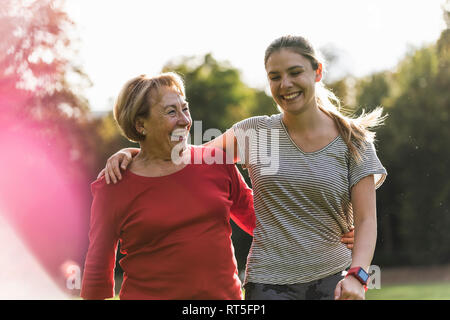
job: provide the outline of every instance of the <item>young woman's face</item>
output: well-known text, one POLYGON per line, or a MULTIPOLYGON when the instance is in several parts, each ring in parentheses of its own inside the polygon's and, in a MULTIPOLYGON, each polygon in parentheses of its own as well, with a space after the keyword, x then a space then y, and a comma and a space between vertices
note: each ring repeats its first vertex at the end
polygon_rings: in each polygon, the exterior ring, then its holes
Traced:
POLYGON ((188 105, 183 96, 174 89, 166 87, 159 88, 159 99, 151 104, 149 117, 147 119, 143 119, 143 125, 147 133, 146 136, 146 140, 151 141, 152 145, 156 145, 164 152, 171 152, 172 148, 179 143, 187 144, 187 140, 192 121, 188 105))
POLYGON ((266 70, 273 98, 278 105, 286 112, 297 114, 304 111, 316 103, 315 96, 315 83, 321 79, 321 75, 320 71, 313 70, 310 60, 302 55, 291 50, 287 49, 280 49, 269 56, 266 65, 266 70))

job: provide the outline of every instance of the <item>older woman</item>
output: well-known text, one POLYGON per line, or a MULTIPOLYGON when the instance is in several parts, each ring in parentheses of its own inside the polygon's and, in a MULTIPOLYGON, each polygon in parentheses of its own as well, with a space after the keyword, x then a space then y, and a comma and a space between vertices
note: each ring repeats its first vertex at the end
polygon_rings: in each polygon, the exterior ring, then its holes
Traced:
POLYGON ((120 299, 241 299, 241 283, 239 279, 231 238, 230 216, 242 229, 251 234, 255 223, 252 192, 247 186, 234 164, 225 164, 197 161, 207 155, 216 158, 225 157, 221 150, 187 145, 187 136, 192 123, 182 81, 176 74, 166 73, 152 78, 139 76, 125 84, 114 107, 114 116, 124 135, 131 140, 139 142, 141 149, 128 170, 124 172, 120 184, 107 184, 102 177, 92 184, 93 199, 89 237, 90 243, 85 264, 81 295, 84 299, 102 299, 114 296, 114 270, 117 245, 120 240, 121 251, 126 255, 119 263, 125 272, 120 294, 120 299), (179 157, 195 159, 195 163, 173 161, 173 150, 179 150, 179 157))

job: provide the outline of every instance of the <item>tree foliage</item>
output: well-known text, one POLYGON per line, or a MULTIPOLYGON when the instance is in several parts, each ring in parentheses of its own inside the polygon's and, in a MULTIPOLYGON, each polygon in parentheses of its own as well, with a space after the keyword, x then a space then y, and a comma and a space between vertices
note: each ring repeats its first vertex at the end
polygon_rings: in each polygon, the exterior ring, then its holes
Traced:
POLYGON ((179 63, 169 62, 163 69, 163 71, 174 71, 181 74, 184 78, 186 86, 186 94, 191 107, 191 113, 193 120, 202 121, 203 129, 216 128, 223 132, 233 124, 241 120, 257 114, 265 114, 269 111, 276 112, 271 99, 266 96, 264 92, 259 90, 248 87, 241 79, 240 72, 225 62, 220 62, 213 58, 212 54, 207 54, 203 58, 201 63, 195 62, 199 59, 194 57, 184 59, 179 63))
POLYGON ((91 202, 89 184, 92 180, 97 155, 95 151, 96 129, 88 116, 89 102, 82 96, 82 89, 91 84, 88 78, 74 61, 76 52, 72 36, 74 25, 63 9, 64 2, 56 0, 2 0, 0 11, 0 125, 0 143, 3 152, 0 163, 6 172, 0 182, 0 198, 3 212, 35 256, 64 289, 65 277, 60 268, 69 259, 81 265, 87 242, 89 208, 91 202))
MULTIPOLYGON (((75 161, 89 170, 95 160, 92 152, 93 144, 90 138, 88 115, 89 104, 82 94, 82 90, 90 85, 90 81, 80 66, 74 62, 76 51, 74 44, 74 24, 63 9, 64 1, 52 0, 27 1, 22 0, 3 0, 0 15, 0 78, 0 106, 2 110, 0 121, 4 124, 14 124, 16 131, 22 125, 35 126, 36 139, 45 139, 50 147, 48 152, 65 150, 71 162, 75 161)), ((73 175, 78 175, 74 170, 73 175)))
POLYGON ((449 121, 450 101, 450 33, 448 29, 443 31, 436 44, 414 49, 400 62, 395 70, 376 73, 357 80, 355 87, 356 93, 355 105, 351 106, 358 114, 361 109, 369 111, 378 106, 383 106, 388 116, 386 124, 377 130, 377 143, 378 155, 388 171, 388 177, 385 183, 377 192, 377 208, 379 223, 379 234, 375 262, 386 265, 435 264, 450 262, 450 237, 448 231, 450 227, 449 209, 450 205, 450 178, 448 169, 450 162, 450 125, 449 121))

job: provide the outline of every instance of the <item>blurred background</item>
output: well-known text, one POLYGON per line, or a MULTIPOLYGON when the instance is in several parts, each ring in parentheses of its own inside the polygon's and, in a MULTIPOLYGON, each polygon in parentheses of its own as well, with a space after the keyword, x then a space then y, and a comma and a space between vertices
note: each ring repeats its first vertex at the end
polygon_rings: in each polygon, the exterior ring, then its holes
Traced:
MULTIPOLYGON (((450 299, 450 162, 450 1, 317 1, 313 3, 300 1, 255 2, 229 1, 171 1, 166 5, 149 1, 1 0, 0 15, 0 203, 0 299, 56 299, 77 298, 87 245, 91 196, 89 187, 111 154, 124 147, 135 146, 120 135, 111 114, 114 99, 124 81, 139 74, 174 70, 184 77, 193 120, 202 120, 202 129, 216 128, 224 131, 236 122, 250 116, 278 113, 269 94, 263 64, 264 49, 273 39, 286 34, 305 35, 319 49, 327 62, 325 84, 334 91, 350 114, 358 114, 381 105, 389 115, 384 126, 378 128, 376 145, 379 157, 389 173, 387 180, 377 192, 378 240, 373 263, 381 268, 381 289, 368 291, 367 299, 450 299)), ((233 224, 233 240, 241 275, 244 269, 251 239, 233 224)), ((120 290, 121 268, 116 264, 116 288, 120 290)), ((250 186, 247 172, 242 171, 250 186)))

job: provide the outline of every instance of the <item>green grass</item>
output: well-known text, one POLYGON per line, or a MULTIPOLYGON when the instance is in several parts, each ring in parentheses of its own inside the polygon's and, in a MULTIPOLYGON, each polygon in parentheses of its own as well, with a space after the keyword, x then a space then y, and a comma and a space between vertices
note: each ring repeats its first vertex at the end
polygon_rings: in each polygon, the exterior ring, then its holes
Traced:
POLYGON ((414 284, 392 285, 385 286, 381 285, 381 289, 372 289, 367 291, 366 296, 366 300, 450 300, 450 283, 425 283, 421 284, 414 284))
MULTIPOLYGON (((450 300, 450 283, 425 283, 423 284, 412 284, 392 285, 382 286, 381 289, 372 289, 367 291, 366 296, 366 300, 450 300)), ((115 297, 107 300, 119 300, 119 296, 117 294, 115 297)), ((243 292, 245 296, 245 291, 243 291, 243 292)))

